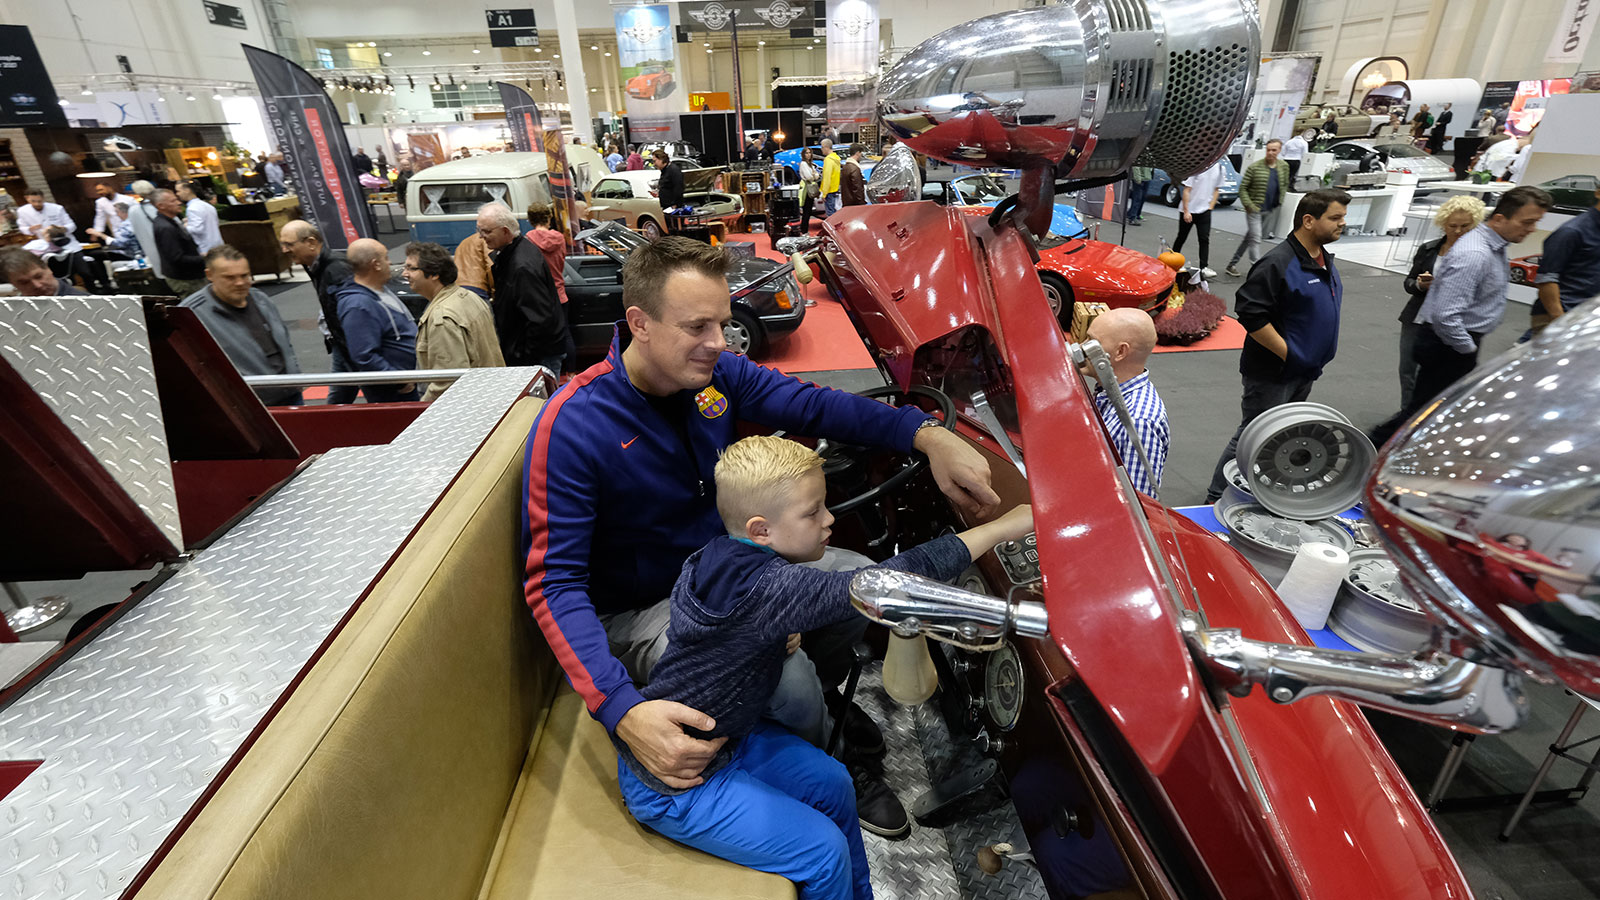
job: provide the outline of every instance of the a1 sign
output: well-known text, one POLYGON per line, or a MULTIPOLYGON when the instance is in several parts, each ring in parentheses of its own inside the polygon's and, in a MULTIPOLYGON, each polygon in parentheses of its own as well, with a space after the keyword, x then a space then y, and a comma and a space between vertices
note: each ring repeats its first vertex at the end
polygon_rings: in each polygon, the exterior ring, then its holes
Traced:
POLYGON ((486 18, 491 40, 491 47, 519 47, 536 46, 538 42, 538 33, 533 9, 486 9, 486 18))

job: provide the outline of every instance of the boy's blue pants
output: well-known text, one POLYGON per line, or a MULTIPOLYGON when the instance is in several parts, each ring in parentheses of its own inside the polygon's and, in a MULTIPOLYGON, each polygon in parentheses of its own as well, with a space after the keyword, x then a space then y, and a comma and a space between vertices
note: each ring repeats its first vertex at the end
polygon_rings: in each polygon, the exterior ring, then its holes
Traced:
POLYGON ((751 868, 781 875, 798 884, 800 900, 870 900, 873 892, 856 809, 854 786, 846 767, 822 750, 778 726, 763 721, 736 747, 732 761, 701 785, 677 795, 664 795, 641 783, 624 762, 619 762, 619 779, 626 804, 636 820, 673 840, 751 868))

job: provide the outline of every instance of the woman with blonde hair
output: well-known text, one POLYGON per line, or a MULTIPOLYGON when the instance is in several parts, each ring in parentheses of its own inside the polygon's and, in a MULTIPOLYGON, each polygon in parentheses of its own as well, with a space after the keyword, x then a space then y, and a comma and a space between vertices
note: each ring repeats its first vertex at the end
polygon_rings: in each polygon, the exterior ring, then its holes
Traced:
POLYGON ((1402 394, 1402 409, 1410 409, 1418 365, 1414 358, 1414 350, 1418 334, 1427 325, 1414 322, 1433 280, 1433 271, 1438 260, 1446 255, 1458 239, 1481 224, 1486 214, 1485 204, 1480 199, 1470 196, 1453 196, 1441 204, 1433 219, 1443 233, 1442 237, 1425 243, 1418 248, 1410 271, 1404 281, 1404 289, 1412 295, 1400 315, 1399 377, 1402 394))

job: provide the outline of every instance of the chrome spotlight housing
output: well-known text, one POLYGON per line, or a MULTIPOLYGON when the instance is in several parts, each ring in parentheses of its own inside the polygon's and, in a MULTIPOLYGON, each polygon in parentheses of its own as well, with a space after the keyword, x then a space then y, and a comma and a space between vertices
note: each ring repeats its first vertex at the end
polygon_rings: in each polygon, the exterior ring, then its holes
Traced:
POLYGON ((1247 0, 1080 0, 992 15, 952 28, 918 45, 886 73, 879 83, 879 112, 884 125, 915 151, 957 165, 1051 170, 1055 178, 1076 179, 1113 176, 1138 163, 1165 169, 1175 181, 1205 169, 1224 154, 1249 110, 1259 59, 1259 25, 1256 4, 1247 0))

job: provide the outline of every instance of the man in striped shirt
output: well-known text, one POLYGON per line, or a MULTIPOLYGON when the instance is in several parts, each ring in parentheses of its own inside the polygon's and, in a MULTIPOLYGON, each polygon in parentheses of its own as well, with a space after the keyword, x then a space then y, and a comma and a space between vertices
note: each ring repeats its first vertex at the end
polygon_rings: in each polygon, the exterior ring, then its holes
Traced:
POLYGON ((1143 467, 1132 439, 1102 386, 1095 391, 1094 402, 1112 445, 1121 457, 1134 488, 1151 497, 1157 497, 1169 445, 1170 429, 1166 411, 1146 368, 1146 362, 1157 341, 1156 331, 1149 313, 1134 308, 1118 308, 1097 316, 1088 327, 1087 338, 1100 342, 1111 361, 1113 371, 1128 409, 1134 430, 1149 460, 1150 472, 1143 467))
POLYGON ((1418 370, 1410 406, 1372 431, 1371 438, 1380 446, 1413 414, 1430 404, 1441 393, 1476 367, 1482 338, 1501 324, 1507 300, 1509 268, 1506 248, 1527 238, 1554 201, 1548 193, 1536 187, 1520 186, 1504 192, 1489 218, 1457 241, 1450 253, 1441 260, 1426 299, 1416 315, 1416 323, 1429 325, 1419 332, 1414 352, 1418 370))

